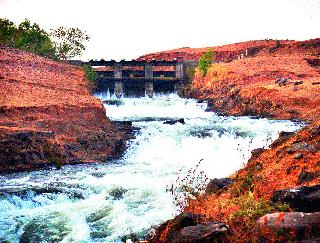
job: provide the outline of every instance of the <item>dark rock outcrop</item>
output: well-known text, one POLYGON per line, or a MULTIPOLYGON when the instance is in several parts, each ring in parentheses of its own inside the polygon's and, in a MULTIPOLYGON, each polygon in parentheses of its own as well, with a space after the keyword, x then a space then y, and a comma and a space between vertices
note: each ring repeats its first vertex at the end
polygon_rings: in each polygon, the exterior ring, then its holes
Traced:
POLYGON ((271 200, 276 203, 286 203, 290 205, 290 207, 300 212, 320 212, 320 185, 316 185, 314 186, 309 186, 311 187, 306 186, 294 189, 288 189, 275 191, 271 200))
POLYGON ((279 137, 269 146, 272 148, 274 148, 282 144, 295 134, 294 132, 285 132, 283 131, 279 133, 279 137))

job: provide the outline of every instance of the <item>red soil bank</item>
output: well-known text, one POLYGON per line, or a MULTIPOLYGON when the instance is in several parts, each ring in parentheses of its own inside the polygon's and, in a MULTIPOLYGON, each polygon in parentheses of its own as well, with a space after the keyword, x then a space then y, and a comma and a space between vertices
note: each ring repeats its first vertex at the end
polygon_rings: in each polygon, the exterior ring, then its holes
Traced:
POLYGON ((117 129, 106 117, 106 112, 101 102, 90 94, 90 84, 81 68, 63 63, 54 61, 21 51, 7 48, 0 48, 0 172, 6 172, 39 169, 49 165, 59 166, 63 164, 89 162, 102 162, 109 157, 117 155, 125 148, 125 134, 117 129))

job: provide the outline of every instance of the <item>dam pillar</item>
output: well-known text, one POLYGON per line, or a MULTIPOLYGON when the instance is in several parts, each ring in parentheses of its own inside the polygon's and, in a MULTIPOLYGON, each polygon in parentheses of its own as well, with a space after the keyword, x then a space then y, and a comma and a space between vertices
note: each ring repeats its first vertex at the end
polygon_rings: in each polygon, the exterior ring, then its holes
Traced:
POLYGON ((115 81, 115 85, 114 92, 117 98, 120 98, 122 96, 123 92, 123 83, 120 81, 115 81))
POLYGON ((122 64, 120 63, 115 63, 114 68, 114 78, 118 79, 116 78, 121 79, 122 77, 122 64))
POLYGON ((153 78, 153 67, 151 63, 146 63, 144 68, 145 74, 145 78, 147 79, 151 78, 149 79, 153 78))
POLYGON ((183 69, 183 63, 182 61, 178 61, 175 66, 175 78, 181 80, 183 80, 183 75, 184 77, 183 72, 184 72, 183 69))
POLYGON ((147 97, 152 98, 153 96, 154 91, 153 88, 153 83, 152 81, 148 81, 146 82, 145 83, 145 93, 149 96, 147 97))

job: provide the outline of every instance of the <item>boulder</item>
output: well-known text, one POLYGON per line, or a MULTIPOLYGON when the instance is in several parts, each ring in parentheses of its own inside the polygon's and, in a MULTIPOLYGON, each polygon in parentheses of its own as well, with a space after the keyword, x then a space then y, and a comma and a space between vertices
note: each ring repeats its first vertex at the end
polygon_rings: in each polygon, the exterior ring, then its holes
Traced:
POLYGON ((290 205, 290 207, 300 212, 320 212, 320 185, 317 185, 313 186, 306 186, 294 189, 287 189, 275 191, 271 199, 273 202, 278 203, 286 203, 290 205))
POLYGON ((181 214, 159 226, 156 231, 156 233, 153 238, 149 239, 149 242, 165 242, 176 243, 199 242, 211 242, 220 241, 224 239, 229 232, 228 226, 223 223, 219 222, 203 222, 203 217, 202 215, 187 213, 181 213, 181 214))
POLYGON ((234 181, 232 179, 228 178, 214 178, 216 179, 211 179, 208 184, 205 191, 207 193, 213 193, 220 192, 227 189, 234 181))
POLYGON ((178 215, 174 218, 174 219, 166 221, 166 222, 162 224, 156 229, 156 233, 153 237, 153 238, 149 239, 150 242, 158 243, 159 242, 174 242, 174 241, 182 228, 189 226, 195 226, 197 221, 202 217, 199 215, 188 213, 182 213, 178 215))
POLYGON ((163 123, 164 124, 173 125, 177 123, 185 124, 184 118, 180 118, 182 119, 172 120, 168 120, 163 123))
POLYGON ((286 78, 279 78, 281 79, 277 79, 276 82, 279 86, 285 86, 287 83, 288 79, 286 78))
POLYGON ((253 157, 257 157, 266 150, 262 148, 256 148, 258 149, 253 149, 251 152, 251 156, 253 157))
POLYGON ((278 213, 268 214, 258 219, 256 223, 256 229, 259 236, 259 240, 263 242, 273 241, 280 242, 296 241, 297 240, 311 240, 320 237, 320 212, 313 213, 291 212, 284 213, 278 213))
POLYGON ((222 223, 218 222, 207 222, 202 224, 198 224, 195 226, 188 226, 183 228, 180 232, 181 236, 180 240, 175 242, 197 242, 201 243, 206 242, 213 242, 220 239, 224 238, 229 230, 228 226, 222 223))

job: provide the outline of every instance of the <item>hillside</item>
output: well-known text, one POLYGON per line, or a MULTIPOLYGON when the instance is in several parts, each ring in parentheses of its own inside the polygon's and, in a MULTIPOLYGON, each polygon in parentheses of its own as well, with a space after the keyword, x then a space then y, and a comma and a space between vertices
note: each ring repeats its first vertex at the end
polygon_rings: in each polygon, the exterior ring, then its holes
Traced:
MULTIPOLYGON (((257 41, 252 41, 217 47, 212 47, 215 58, 215 64, 208 70, 208 74, 204 78, 200 72, 196 72, 194 80, 191 85, 185 89, 186 95, 199 99, 204 99, 209 100, 211 108, 218 112, 236 115, 260 115, 278 119, 299 119, 307 121, 313 121, 319 118, 320 87, 319 83, 320 71, 320 39, 305 41, 277 41, 273 40, 257 41), (280 79, 285 79, 286 83, 283 85, 276 82, 280 79)), ((209 48, 182 48, 179 49, 150 54, 138 58, 147 60, 156 59, 165 59, 169 60, 179 58, 186 60, 196 60, 209 48)))
POLYGON ((22 51, 6 48, 0 48, 0 55, 0 172, 6 172, 30 170, 42 168, 52 164, 58 167, 64 164, 88 162, 103 162, 108 158, 119 154, 125 147, 125 133, 119 131, 117 127, 106 118, 106 112, 101 102, 90 94, 90 84, 81 68, 47 59, 22 51))
MULTIPOLYGON (((244 168, 229 177, 233 183, 226 189, 207 192, 203 195, 189 201, 189 206, 183 210, 184 214, 162 225, 154 238, 154 243, 158 240, 168 242, 184 242, 183 239, 199 239, 204 236, 218 237, 220 231, 213 231, 209 233, 200 229, 213 230, 205 227, 214 224, 209 222, 221 222, 229 225, 229 234, 223 239, 233 242, 248 242, 249 239, 285 242, 289 240, 298 239, 304 240, 319 236, 319 220, 313 221, 307 218, 302 225, 298 224, 305 215, 304 212, 311 212, 307 217, 313 217, 318 218, 314 212, 319 212, 320 154, 320 39, 304 41, 253 41, 218 47, 213 47, 216 63, 212 64, 205 77, 197 69, 193 80, 184 90, 185 96, 207 101, 208 109, 223 115, 248 115, 266 117, 276 119, 292 119, 306 122, 306 127, 295 134, 280 134, 279 138, 269 148, 252 150, 252 156, 244 168), (287 190, 286 193, 297 192, 299 196, 283 196, 289 203, 290 209, 286 206, 287 201, 280 201, 280 205, 274 203, 273 199, 277 193, 282 195, 280 190, 287 190), (198 218, 195 222, 180 227, 179 223, 191 220, 187 217, 198 218), (297 215, 288 213, 272 214, 283 211, 294 211, 303 212, 297 215), (258 222, 265 227, 259 233, 257 219, 269 213, 258 222), (301 203, 305 208, 296 208, 292 205, 301 203), (304 211, 306 207, 313 208, 304 211), (300 190, 306 193, 301 195, 300 190)), ((179 49, 146 55, 140 59, 170 59, 179 58, 185 60, 198 59, 208 48, 183 48, 179 49)))

